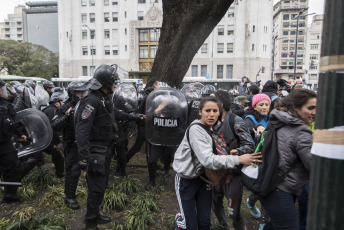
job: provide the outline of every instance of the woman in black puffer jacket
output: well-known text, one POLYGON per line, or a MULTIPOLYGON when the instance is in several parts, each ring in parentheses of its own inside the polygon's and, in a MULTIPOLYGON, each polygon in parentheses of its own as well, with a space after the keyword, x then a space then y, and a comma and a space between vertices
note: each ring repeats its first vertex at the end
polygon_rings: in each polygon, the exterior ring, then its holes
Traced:
POLYGON ((298 89, 292 91, 289 95, 281 100, 275 105, 275 109, 271 112, 269 122, 277 124, 283 123, 285 126, 279 129, 277 133, 279 155, 278 172, 281 175, 287 173, 283 181, 278 185, 276 189, 267 196, 260 199, 262 205, 266 210, 271 218, 271 222, 267 223, 264 229, 278 229, 299 230, 299 220, 295 204, 296 196, 300 195, 304 186, 308 182, 311 159, 312 132, 307 125, 314 119, 316 106, 316 93, 307 89, 298 89))

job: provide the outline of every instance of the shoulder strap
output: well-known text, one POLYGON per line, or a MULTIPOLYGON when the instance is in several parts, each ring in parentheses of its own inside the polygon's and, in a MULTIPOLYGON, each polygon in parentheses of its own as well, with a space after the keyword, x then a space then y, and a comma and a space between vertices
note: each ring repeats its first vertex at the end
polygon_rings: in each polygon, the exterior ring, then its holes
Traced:
POLYGON ((237 115, 232 112, 231 113, 229 117, 229 124, 231 129, 233 133, 233 134, 238 141, 240 140, 238 135, 236 134, 234 124, 235 126, 235 119, 237 115))

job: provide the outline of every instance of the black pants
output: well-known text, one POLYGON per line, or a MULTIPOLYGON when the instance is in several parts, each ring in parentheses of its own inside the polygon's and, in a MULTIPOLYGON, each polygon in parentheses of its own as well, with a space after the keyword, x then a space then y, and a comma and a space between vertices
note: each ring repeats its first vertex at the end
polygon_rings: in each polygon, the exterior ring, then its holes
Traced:
POLYGON ((117 155, 117 169, 121 176, 125 176, 126 174, 126 170, 127 158, 128 144, 128 140, 123 140, 116 143, 115 148, 117 155))
POLYGON ((145 142, 146 141, 145 132, 145 127, 143 126, 138 126, 138 132, 136 140, 134 144, 131 148, 127 153, 127 162, 129 162, 132 157, 138 152, 140 151, 142 146, 145 142))
POLYGON ((44 156, 42 152, 41 151, 28 155, 29 156, 20 157, 19 160, 19 166, 18 166, 20 169, 20 177, 21 179, 28 175, 31 170, 36 166, 43 166, 44 164, 44 156))
POLYGON ((63 176, 64 170, 64 159, 61 153, 56 149, 55 149, 53 144, 51 144, 43 151, 52 156, 52 161, 55 167, 55 174, 58 176, 63 176))
POLYGON ((78 150, 76 142, 66 142, 64 147, 65 151, 66 170, 65 187, 65 194, 67 199, 75 199, 75 196, 78 183, 81 172, 81 170, 78 164, 78 150))
MULTIPOLYGON (((0 173, 3 180, 3 181, 8 182, 18 182, 20 181, 20 177, 17 166, 18 157, 17 155, 17 151, 14 151, 10 152, 6 152, 8 153, 2 152, 0 155, 0 173)), ((15 186, 5 186, 5 194, 8 194, 15 195, 17 191, 17 187, 15 186)))
POLYGON ((98 173, 88 172, 86 176, 86 178, 88 186, 87 209, 87 211, 85 217, 85 221, 86 225, 96 225, 98 220, 100 219, 100 213, 99 208, 103 200, 106 187, 108 179, 109 171, 110 171, 111 153, 111 148, 108 148, 105 158, 105 162, 101 167, 105 168, 104 173, 98 173))

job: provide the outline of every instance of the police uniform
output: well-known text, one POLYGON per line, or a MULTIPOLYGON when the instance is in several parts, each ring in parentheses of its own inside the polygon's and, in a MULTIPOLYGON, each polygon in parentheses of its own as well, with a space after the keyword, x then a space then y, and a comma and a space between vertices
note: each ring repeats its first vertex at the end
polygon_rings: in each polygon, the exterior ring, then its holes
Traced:
MULTIPOLYGON (((13 146, 11 139, 14 133, 19 136, 25 134, 21 130, 17 123, 15 123, 16 112, 14 111, 14 107, 11 103, 7 102, 4 98, 0 97, 0 173, 2 173, 2 180, 9 182, 20 182, 20 176, 17 170, 17 160, 18 162, 17 150, 13 146)), ((16 195, 17 187, 11 186, 6 186, 1 202, 8 202, 19 201, 22 199, 16 195)))
POLYGON ((76 127, 75 131, 78 148, 78 152, 79 164, 82 168, 87 170, 86 179, 88 186, 87 209, 85 219, 86 229, 90 228, 94 228, 99 224, 110 222, 110 218, 106 217, 100 215, 99 208, 102 202, 109 176, 111 157, 111 150, 116 140, 117 127, 115 119, 113 102, 109 96, 105 93, 105 89, 110 92, 112 90, 112 86, 118 78, 116 71, 113 67, 106 65, 101 65, 95 72, 93 79, 93 83, 91 87, 91 93, 82 99, 76 111, 75 119, 76 123, 76 127), (87 162, 87 169, 85 167, 85 162, 87 162))
MULTIPOLYGON (((61 142, 60 138, 61 134, 61 132, 56 130, 53 130, 53 137, 50 145, 43 151, 52 156, 52 161, 55 167, 55 173, 58 178, 62 178, 64 175, 64 160, 63 155, 53 146, 58 146, 61 142)), ((43 110, 44 113, 48 118, 51 124, 55 114, 55 113, 58 108, 51 104, 43 110)))

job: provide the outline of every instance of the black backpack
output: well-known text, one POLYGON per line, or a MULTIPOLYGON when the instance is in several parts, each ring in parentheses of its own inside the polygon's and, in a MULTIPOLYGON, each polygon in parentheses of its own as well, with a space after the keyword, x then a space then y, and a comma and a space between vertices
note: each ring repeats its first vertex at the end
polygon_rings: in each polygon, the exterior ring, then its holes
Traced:
POLYGON ((257 163, 257 167, 245 165, 242 169, 241 180, 244 186, 251 191, 256 194, 263 197, 266 196, 275 189, 280 182, 285 178, 289 171, 286 172, 282 175, 278 176, 278 167, 279 157, 277 141, 277 130, 286 125, 282 124, 276 125, 268 122, 267 126, 265 130, 262 134, 260 138, 257 142, 257 146, 255 152, 262 152, 262 163, 257 163))

